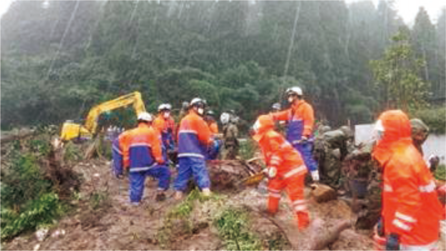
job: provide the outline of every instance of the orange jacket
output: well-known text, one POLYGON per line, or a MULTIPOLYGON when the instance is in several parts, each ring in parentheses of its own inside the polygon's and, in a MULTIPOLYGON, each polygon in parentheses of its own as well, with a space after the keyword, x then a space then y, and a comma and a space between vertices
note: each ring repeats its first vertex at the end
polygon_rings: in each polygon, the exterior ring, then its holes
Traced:
POLYGON ((282 135, 273 130, 274 123, 270 115, 261 115, 257 121, 260 123, 257 133, 253 137, 259 144, 264 156, 264 159, 268 167, 273 167, 277 169, 277 176, 280 178, 285 179, 295 175, 296 174, 304 174, 308 172, 299 153, 293 147, 282 135))
POLYGON ((135 128, 130 130, 123 133, 119 138, 119 144, 122 150, 123 157, 124 167, 132 169, 132 167, 135 168, 145 167, 153 161, 160 163, 164 162, 162 155, 161 140, 161 136, 159 132, 154 128, 143 123, 141 123, 135 128), (147 149, 141 152, 147 151, 146 154, 148 155, 140 156, 141 149, 147 149))
POLYGON ((164 118, 162 114, 159 114, 155 119, 153 123, 153 126, 161 132, 167 132, 170 128, 172 133, 175 132, 175 124, 174 120, 170 117, 167 119, 164 118))
POLYGON ((213 122, 209 123, 209 128, 211 132, 211 134, 215 135, 219 133, 218 126, 216 122, 215 121, 211 121, 213 122))
POLYGON ((439 234, 439 220, 441 219, 442 209, 437 197, 436 187, 432 176, 422 157, 412 143, 411 136, 411 127, 408 117, 400 110, 385 111, 379 118, 384 128, 384 133, 382 139, 378 140, 372 155, 380 164, 384 168, 383 183, 383 208, 382 213, 386 234, 395 233, 399 234, 401 244, 406 245, 425 245, 430 244, 438 240, 439 234))
POLYGON ((204 158, 206 154, 208 145, 212 142, 211 133, 209 127, 202 117, 199 116, 195 111, 191 110, 188 115, 183 118, 180 123, 178 134, 178 157, 193 157, 204 158))
MULTIPOLYGON (((301 136, 311 137, 314 124, 314 111, 311 105, 307 103, 307 102, 303 100, 298 100, 300 101, 295 101, 292 105, 292 107, 286 110, 272 114, 274 120, 287 121, 291 124, 295 121, 303 121, 303 127, 300 132, 301 136)), ((297 128, 301 126, 296 126, 297 128)), ((295 138, 291 140, 296 140, 295 138)))

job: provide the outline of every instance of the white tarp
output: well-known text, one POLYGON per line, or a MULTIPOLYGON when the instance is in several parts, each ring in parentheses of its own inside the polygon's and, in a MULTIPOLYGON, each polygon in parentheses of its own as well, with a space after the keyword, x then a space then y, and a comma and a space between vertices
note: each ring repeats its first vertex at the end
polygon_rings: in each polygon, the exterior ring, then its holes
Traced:
MULTIPOLYGON (((423 145, 424 158, 426 159, 432 154, 436 155, 440 157, 440 162, 444 164, 446 156, 446 135, 442 135, 430 134, 426 141, 423 145)), ((355 144, 370 142, 372 138, 372 134, 374 126, 373 124, 365 124, 361 125, 355 125, 355 144)))

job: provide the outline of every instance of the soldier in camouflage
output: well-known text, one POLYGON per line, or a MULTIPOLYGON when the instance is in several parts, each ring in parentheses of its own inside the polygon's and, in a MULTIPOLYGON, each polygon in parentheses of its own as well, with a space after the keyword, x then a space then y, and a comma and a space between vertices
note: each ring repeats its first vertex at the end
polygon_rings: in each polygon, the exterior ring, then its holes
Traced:
POLYGON ((358 218, 355 227, 358 229, 372 229, 379 219, 381 214, 381 212, 382 171, 376 161, 372 159, 371 155, 373 148, 375 142, 369 142, 369 143, 361 145, 357 149, 347 156, 344 165, 344 169, 347 178, 347 182, 345 182, 346 188, 351 194, 360 195, 357 197, 362 197, 363 194, 365 202, 361 210, 358 214, 358 218), (353 184, 358 181, 366 180, 366 190, 364 195, 361 191, 354 191, 359 188, 353 184))
POLYGON ((329 128, 321 128, 320 134, 316 137, 314 147, 314 152, 313 152, 315 160, 319 163, 319 170, 321 179, 321 183, 325 184, 335 189, 341 188, 341 172, 342 162, 347 155, 348 151, 348 142, 352 135, 351 129, 350 131, 348 127, 342 127, 336 130, 323 132, 329 128))
POLYGON ((413 143, 420 153, 423 155, 422 145, 426 140, 429 134, 429 127, 420 119, 415 118, 410 120, 412 132, 411 133, 413 143))
POLYGON ((223 155, 223 159, 227 159, 231 160, 235 159, 238 155, 239 145, 238 138, 238 129, 236 124, 237 120, 237 116, 227 113, 223 113, 220 118, 221 121, 223 125, 223 130, 224 148, 225 150, 223 155))

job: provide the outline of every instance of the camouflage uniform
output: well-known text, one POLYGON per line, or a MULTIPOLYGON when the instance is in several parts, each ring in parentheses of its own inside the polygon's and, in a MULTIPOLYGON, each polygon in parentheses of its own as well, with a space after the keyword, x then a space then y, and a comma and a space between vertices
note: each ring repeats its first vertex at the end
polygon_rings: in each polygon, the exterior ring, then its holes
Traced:
MULTIPOLYGON (((367 190, 365 196, 365 206, 358 214, 358 218, 355 227, 358 229, 372 229, 373 227, 378 221, 381 215, 381 202, 382 180, 382 173, 376 161, 371 158, 371 154, 374 143, 369 143, 357 150, 356 150, 346 157, 345 165, 346 169, 347 180, 351 181, 359 179, 367 179, 367 190)), ((352 182, 346 182, 348 188, 350 192, 355 193, 355 191, 351 191, 353 188, 349 186, 352 182)))
POLYGON ((337 190, 340 186, 341 173, 342 161, 347 154, 347 138, 344 132, 338 129, 339 130, 329 131, 324 133, 317 136, 315 140, 314 149, 314 156, 315 160, 319 163, 319 167, 320 177, 321 183, 328 185, 337 190))
POLYGON ((421 120, 416 118, 410 120, 412 131, 411 135, 412 137, 413 143, 418 150, 423 156, 422 144, 424 143, 428 136, 429 132, 429 127, 421 120))
POLYGON ((229 122, 223 126, 223 134, 225 151, 225 155, 224 159, 236 159, 237 155, 238 155, 239 145, 238 138, 237 140, 238 134, 238 129, 235 123, 229 122))

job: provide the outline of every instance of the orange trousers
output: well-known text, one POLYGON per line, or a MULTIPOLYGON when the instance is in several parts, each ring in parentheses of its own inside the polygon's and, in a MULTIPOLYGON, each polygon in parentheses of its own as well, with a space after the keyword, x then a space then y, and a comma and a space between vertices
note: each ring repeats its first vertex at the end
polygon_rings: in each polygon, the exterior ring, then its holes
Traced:
POLYGON ((310 219, 306 204, 306 201, 304 197, 304 184, 305 174, 297 174, 285 179, 277 178, 271 179, 268 184, 268 190, 269 194, 268 199, 268 210, 271 215, 277 213, 279 207, 279 203, 281 196, 281 192, 286 189, 286 192, 291 201, 293 209, 296 214, 296 218, 298 223, 298 228, 302 230, 306 228, 309 225, 310 219))

